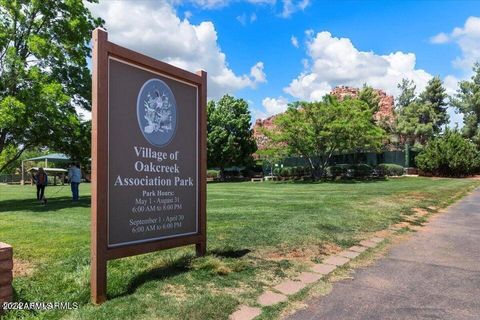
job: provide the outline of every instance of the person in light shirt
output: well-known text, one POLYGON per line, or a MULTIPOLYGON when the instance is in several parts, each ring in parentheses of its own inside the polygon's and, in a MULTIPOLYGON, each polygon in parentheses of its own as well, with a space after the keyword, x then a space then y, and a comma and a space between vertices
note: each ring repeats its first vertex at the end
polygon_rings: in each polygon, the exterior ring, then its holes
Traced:
POLYGON ((79 185, 81 181, 81 171, 79 167, 76 163, 72 163, 69 168, 68 174, 68 178, 70 182, 72 194, 72 200, 74 201, 78 201, 79 199, 79 185))

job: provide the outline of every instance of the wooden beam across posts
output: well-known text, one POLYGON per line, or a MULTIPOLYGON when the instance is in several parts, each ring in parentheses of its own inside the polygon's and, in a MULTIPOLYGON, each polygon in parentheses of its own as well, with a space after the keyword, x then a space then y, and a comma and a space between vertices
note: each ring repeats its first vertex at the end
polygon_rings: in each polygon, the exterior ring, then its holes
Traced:
POLYGON ((97 305, 107 300, 107 261, 114 259, 182 246, 195 244, 197 256, 203 256, 206 251, 206 119, 207 73, 203 71, 192 73, 109 42, 107 32, 98 28, 93 31, 92 127, 91 280, 91 300, 97 305))

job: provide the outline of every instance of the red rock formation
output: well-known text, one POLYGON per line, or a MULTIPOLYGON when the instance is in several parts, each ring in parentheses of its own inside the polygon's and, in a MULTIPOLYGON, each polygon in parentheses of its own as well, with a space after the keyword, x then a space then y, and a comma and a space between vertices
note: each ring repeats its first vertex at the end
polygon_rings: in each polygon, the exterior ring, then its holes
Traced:
POLYGON ((277 115, 273 115, 263 120, 261 119, 257 119, 253 128, 253 134, 255 141, 256 139, 257 146, 259 150, 264 150, 267 146, 268 142, 268 138, 263 134, 262 130, 266 129, 267 130, 271 130, 275 128, 275 126, 273 122, 276 116, 277 115))
MULTIPOLYGON (((379 109, 374 115, 375 121, 380 121, 387 124, 392 124, 395 118, 394 107, 394 97, 386 94, 386 92, 380 89, 373 89, 380 96, 379 109)), ((262 150, 266 148, 269 139, 261 132, 263 128, 269 130, 275 128, 274 120, 277 115, 273 115, 263 120, 261 119, 257 119, 253 128, 253 134, 259 150, 262 150)), ((352 87, 341 86, 335 88, 330 92, 340 100, 342 100, 348 96, 354 98, 358 97, 360 89, 352 87)))
MULTIPOLYGON (((380 98, 379 106, 379 110, 374 114, 374 119, 378 121, 382 120, 387 122, 391 122, 395 119, 394 108, 394 97, 391 95, 387 95, 386 92, 380 89, 374 89, 380 98)), ((344 86, 340 86, 334 88, 330 93, 335 96, 340 100, 344 100, 343 99, 348 96, 354 98, 358 97, 360 89, 351 87, 344 86)))

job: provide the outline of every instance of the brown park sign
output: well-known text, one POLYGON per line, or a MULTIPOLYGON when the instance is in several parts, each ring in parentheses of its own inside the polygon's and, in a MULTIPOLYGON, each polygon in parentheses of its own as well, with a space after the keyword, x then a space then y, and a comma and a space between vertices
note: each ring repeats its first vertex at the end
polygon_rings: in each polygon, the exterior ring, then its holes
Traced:
POLYGON ((92 148, 92 266, 91 277, 92 299, 95 304, 106 300, 106 277, 108 260, 191 244, 196 244, 197 255, 204 255, 206 248, 206 73, 202 71, 195 74, 151 58, 109 42, 105 31, 97 28, 93 33, 92 148))

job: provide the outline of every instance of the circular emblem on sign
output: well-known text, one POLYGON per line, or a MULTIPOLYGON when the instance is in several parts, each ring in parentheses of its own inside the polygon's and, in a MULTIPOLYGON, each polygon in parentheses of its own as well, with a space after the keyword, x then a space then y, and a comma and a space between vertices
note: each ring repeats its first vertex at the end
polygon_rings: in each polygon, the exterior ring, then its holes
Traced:
POLYGON ((137 116, 140 129, 144 137, 153 145, 159 147, 167 145, 174 136, 176 129, 176 102, 173 93, 167 84, 163 81, 159 79, 150 79, 144 83, 138 94, 137 103, 137 116))

